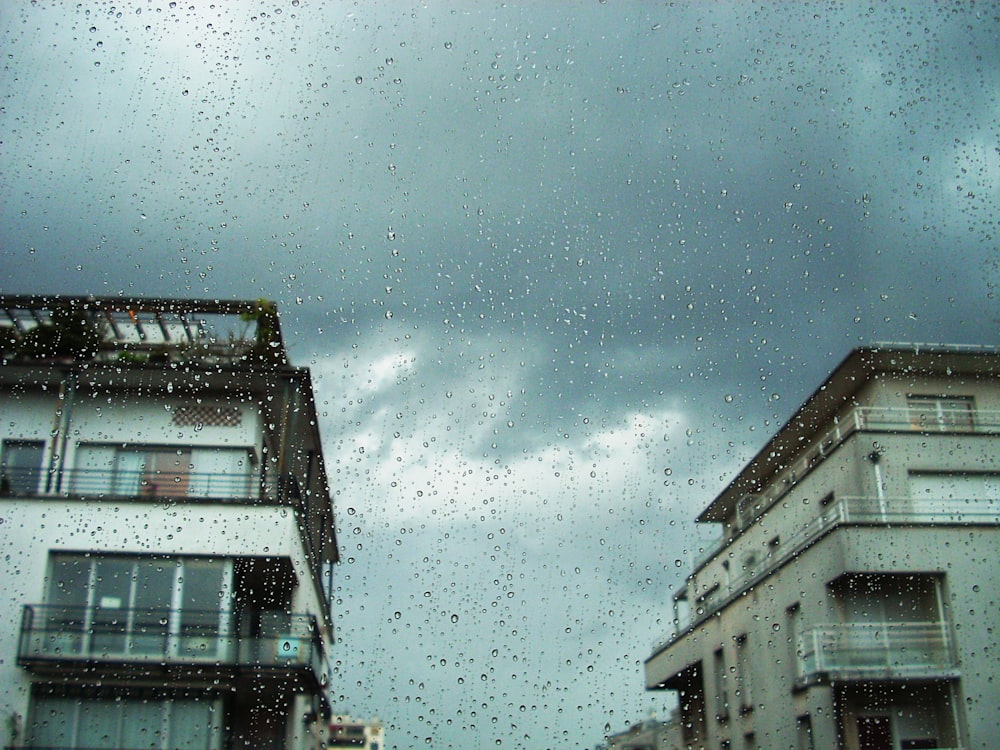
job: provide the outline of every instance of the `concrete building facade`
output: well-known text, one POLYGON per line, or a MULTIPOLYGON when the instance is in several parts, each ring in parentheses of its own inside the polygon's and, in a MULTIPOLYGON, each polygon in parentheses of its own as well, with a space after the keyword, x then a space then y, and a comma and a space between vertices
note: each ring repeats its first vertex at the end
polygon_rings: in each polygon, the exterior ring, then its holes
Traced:
POLYGON ((678 692, 685 747, 721 750, 783 748, 798 750, 909 750, 919 748, 962 748, 984 750, 1000 747, 1000 650, 996 647, 1000 621, 1000 351, 993 349, 888 345, 854 350, 696 520, 722 526, 722 538, 705 550, 674 599, 674 632, 655 648, 645 664, 647 689, 678 692))
POLYGON ((288 365, 276 309, 265 301, 201 301, 156 299, 0 297, 0 414, 0 545, 6 605, 0 611, 0 745, 13 748, 318 748, 330 713, 328 656, 333 640, 330 569, 338 559, 333 516, 309 371, 288 365))

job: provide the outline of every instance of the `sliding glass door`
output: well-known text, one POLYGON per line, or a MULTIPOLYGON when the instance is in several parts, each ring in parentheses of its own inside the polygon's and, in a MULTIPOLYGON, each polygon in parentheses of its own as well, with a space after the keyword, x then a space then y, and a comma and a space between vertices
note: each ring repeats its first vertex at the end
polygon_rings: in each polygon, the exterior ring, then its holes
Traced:
POLYGON ((226 658, 232 641, 229 618, 232 560, 215 558, 163 558, 148 556, 86 556, 56 554, 51 559, 51 572, 45 610, 47 635, 45 648, 69 655, 76 654, 103 658, 126 657, 162 657, 189 660, 226 658))
POLYGON ((217 750, 223 746, 222 702, 216 695, 208 694, 202 697, 171 697, 167 696, 141 698, 125 695, 90 698, 38 695, 33 702, 33 720, 30 724, 29 747, 48 748, 127 748, 131 750, 217 750))

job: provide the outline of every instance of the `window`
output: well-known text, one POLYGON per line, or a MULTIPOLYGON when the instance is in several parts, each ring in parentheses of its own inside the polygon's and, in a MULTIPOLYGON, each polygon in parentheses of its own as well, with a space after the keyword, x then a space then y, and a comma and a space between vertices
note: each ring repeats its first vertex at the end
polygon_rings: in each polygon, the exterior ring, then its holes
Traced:
POLYGON ((714 651, 713 656, 713 673, 715 684, 715 716, 717 721, 721 723, 727 721, 729 717, 729 700, 727 690, 727 670, 724 649, 720 648, 714 651))
POLYGON ((222 700, 209 694, 202 698, 132 697, 125 695, 109 695, 97 698, 81 695, 64 696, 36 694, 32 701, 32 719, 29 723, 29 746, 45 748, 120 748, 160 750, 217 750, 222 747, 223 732, 220 723, 222 700))
POLYGON ((19 495, 31 494, 43 490, 39 486, 44 450, 44 443, 40 441, 4 440, 2 446, 2 455, 0 455, 0 494, 9 493, 19 495))
POLYGON ((43 610, 47 634, 42 647, 52 654, 90 655, 106 659, 118 654, 133 657, 164 655, 174 657, 208 659, 222 656, 227 645, 228 609, 225 605, 232 566, 229 560, 214 559, 154 558, 122 556, 87 556, 56 554, 51 559, 46 605, 43 610))
POLYGON ((857 745, 860 750, 892 750, 894 743, 890 717, 886 715, 867 715, 856 717, 857 733, 857 745))
POLYGON ((801 607, 799 602, 785 609, 785 628, 786 634, 788 659, 790 664, 795 665, 797 670, 801 670, 804 646, 801 642, 802 635, 801 630, 801 607))
POLYGON ((70 488, 74 494, 108 494, 127 497, 164 497, 247 498, 251 493, 252 450, 244 447, 125 446, 85 443, 78 446, 70 488))
POLYGON ((75 467, 72 474, 72 491, 77 494, 110 494, 118 496, 182 496, 188 494, 190 486, 189 478, 192 468, 190 448, 182 447, 175 448, 144 446, 130 446, 120 447, 96 444, 82 444, 77 448, 75 467))
POLYGON ((942 613, 942 578, 936 575, 920 573, 906 574, 859 573, 844 576, 833 583, 831 588, 841 612, 842 623, 900 624, 905 623, 925 623, 930 624, 940 622, 942 613))
POLYGON ((332 724, 329 728, 330 735, 327 744, 327 748, 340 748, 363 747, 366 741, 364 726, 360 725, 344 725, 332 724))
POLYGON ((797 750, 815 750, 811 718, 808 714, 797 717, 796 722, 797 750))
POLYGON ((192 469, 190 448, 160 448, 138 447, 120 449, 116 452, 113 476, 113 493, 117 495, 129 495, 136 496, 145 495, 157 497, 172 496, 177 497, 187 495, 189 490, 189 476, 192 469))
POLYGON ((907 398, 911 426, 915 429, 937 431, 968 430, 974 428, 974 401, 972 397, 962 396, 937 396, 911 395, 907 398))
POLYGON ((752 667, 748 635, 745 633, 735 638, 736 652, 735 674, 736 678, 736 692, 739 698, 740 711, 744 713, 753 710, 752 687, 752 667))

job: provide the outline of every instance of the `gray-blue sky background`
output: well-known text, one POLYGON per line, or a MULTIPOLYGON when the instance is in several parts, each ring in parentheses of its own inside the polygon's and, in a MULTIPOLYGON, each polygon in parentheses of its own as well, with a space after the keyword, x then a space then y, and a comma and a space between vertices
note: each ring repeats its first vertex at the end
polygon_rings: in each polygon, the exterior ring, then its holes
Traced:
POLYGON ((1000 22, 991 4, 775 3, 456 3, 186 2, 0 4, 2 50, 0 258, 4 292, 272 298, 279 302, 295 361, 314 367, 345 562, 338 568, 336 707, 359 715, 383 717, 390 747, 582 747, 672 704, 669 695, 644 693, 640 663, 669 628, 669 599, 699 542, 691 519, 852 346, 877 340, 998 343, 998 204, 1000 200, 1000 22))

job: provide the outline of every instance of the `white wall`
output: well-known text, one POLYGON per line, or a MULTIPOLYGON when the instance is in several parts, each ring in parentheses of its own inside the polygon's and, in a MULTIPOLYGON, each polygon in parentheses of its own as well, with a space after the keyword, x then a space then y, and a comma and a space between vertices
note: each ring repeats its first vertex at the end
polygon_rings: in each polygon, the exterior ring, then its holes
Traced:
MULTIPOLYGON (((121 553, 236 556, 263 555, 290 558, 299 583, 293 595, 292 611, 321 616, 321 600, 311 584, 312 580, 301 545, 296 514, 289 507, 224 504, 175 504, 105 501, 0 499, 0 547, 6 572, 3 592, 8 605, 0 609, 0 731, 5 731, 11 710, 26 716, 29 683, 26 672, 16 664, 22 605, 41 602, 44 598, 49 551, 99 551, 121 553)), ((11 739, 0 736, 0 743, 11 739)))

